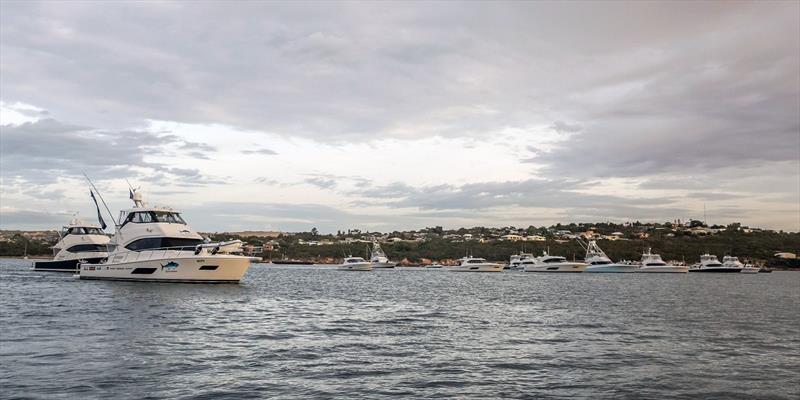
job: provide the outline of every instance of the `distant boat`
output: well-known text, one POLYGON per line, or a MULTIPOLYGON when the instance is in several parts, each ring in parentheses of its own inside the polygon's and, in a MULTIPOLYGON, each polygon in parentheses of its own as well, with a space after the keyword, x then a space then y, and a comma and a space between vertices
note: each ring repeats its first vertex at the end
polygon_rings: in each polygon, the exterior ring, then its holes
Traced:
POLYGON ((685 265, 674 265, 665 263, 660 255, 652 253, 651 248, 648 248, 646 252, 642 254, 641 261, 641 265, 638 272, 649 273, 688 273, 689 267, 685 265))
MULTIPOLYGON (((638 268, 635 264, 613 263, 611 260, 599 247, 594 240, 590 240, 585 246, 586 250, 585 263, 589 264, 589 265, 584 272, 601 273, 630 273, 637 272, 638 268)), ((579 241, 582 245, 584 244, 579 241)))
POLYGON ((524 272, 542 272, 565 273, 577 273, 584 272, 588 266, 588 264, 580 262, 569 262, 565 257, 549 255, 545 250, 542 256, 536 257, 531 264, 524 266, 524 272))
POLYGON ((372 250, 370 256, 370 261, 373 265, 374 268, 395 268, 397 262, 391 262, 386 255, 377 241, 373 241, 372 246, 372 250))
POLYGON ((716 256, 706 253, 701 256, 700 262, 692 266, 689 270, 689 272, 720 273, 739 273, 743 268, 743 264, 740 263, 736 257, 733 257, 735 261, 729 259, 728 264, 724 265, 720 262, 716 256))
POLYGON ((461 258, 461 261, 459 265, 451 268, 448 270, 455 272, 502 272, 504 266, 501 264, 488 262, 485 258, 468 257, 461 258))
POLYGON ((425 268, 428 269, 440 269, 443 267, 442 265, 437 263, 432 263, 434 264, 425 265, 424 269, 425 268))
MULTIPOLYGON (((33 270, 38 271, 63 272, 79 272, 79 263, 88 264, 97 264, 108 257, 107 245, 110 239, 103 231, 101 227, 86 223, 78 218, 73 218, 68 225, 63 227, 59 234, 60 239, 53 248, 54 256, 53 261, 37 261, 33 263, 33 270)), ((26 247, 26 259, 27 257, 27 245, 26 247)))
POLYGON ((373 268, 373 264, 361 257, 348 256, 344 259, 342 263, 338 265, 337 269, 341 270, 356 271, 371 271, 373 268))
POLYGON ((741 272, 742 273, 752 274, 756 274, 760 272, 761 268, 755 265, 751 264, 745 264, 742 269, 741 272))

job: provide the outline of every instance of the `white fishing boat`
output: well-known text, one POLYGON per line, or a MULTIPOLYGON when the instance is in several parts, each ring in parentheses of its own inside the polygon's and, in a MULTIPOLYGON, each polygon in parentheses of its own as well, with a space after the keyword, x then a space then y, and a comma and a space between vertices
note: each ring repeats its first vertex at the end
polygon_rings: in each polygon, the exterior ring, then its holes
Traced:
POLYGON ((718 273, 740 273, 744 266, 736 258, 736 262, 730 262, 726 265, 720 262, 716 256, 707 253, 702 255, 701 254, 700 262, 692 266, 689 270, 689 272, 718 273))
POLYGON ((542 256, 534 258, 531 263, 524 266, 524 272, 543 272, 566 273, 577 273, 584 272, 588 266, 586 263, 573 261, 568 261, 565 257, 549 255, 545 250, 542 256))
POLYGON ((607 256, 594 240, 590 240, 585 246, 583 242, 579 241, 580 244, 584 246, 586 250, 586 254, 584 262, 590 265, 585 270, 585 272, 598 273, 630 273, 637 272, 638 268, 635 264, 615 263, 607 256))
POLYGON ((340 270, 357 271, 373 271, 373 262, 368 261, 361 257, 347 256, 349 257, 344 258, 343 262, 336 267, 340 270))
POLYGON ((741 273, 754 274, 758 273, 762 270, 761 269, 760 267, 752 264, 744 264, 743 269, 742 267, 741 273))
POLYGON ((208 243, 186 223, 179 212, 169 207, 148 206, 142 199, 141 193, 132 191, 133 208, 121 211, 115 234, 109 244, 108 260, 99 264, 81 264, 79 278, 83 280, 103 280, 202 283, 238 283, 247 271, 253 261, 260 260, 256 257, 241 256, 242 242, 238 240, 218 243, 208 243))
POLYGON ((502 264, 489 262, 485 259, 468 256, 461 259, 459 265, 448 269, 454 272, 502 272, 504 267, 502 264))
POLYGON ((529 253, 520 252, 519 254, 515 254, 511 255, 509 264, 507 269, 516 270, 523 269, 525 265, 531 264, 533 259, 533 255, 529 253))
POLYGON ((425 265, 424 268, 429 269, 440 269, 444 266, 438 263, 433 263, 431 264, 425 265))
POLYGON ((33 263, 33 270, 38 271, 65 272, 78 272, 79 263, 88 264, 97 264, 107 258, 107 245, 110 240, 100 226, 87 223, 75 216, 59 233, 59 240, 53 248, 54 258, 50 261, 37 261, 33 263))
POLYGON ((373 268, 383 268, 387 269, 396 267, 397 263, 389 260, 386 254, 382 249, 380 245, 377 241, 373 241, 372 246, 372 250, 370 256, 370 261, 372 264, 373 268))
POLYGON ((642 254, 641 265, 638 270, 638 272, 649 273, 687 273, 690 267, 683 265, 673 265, 665 263, 659 254, 653 254, 649 247, 646 252, 642 254))

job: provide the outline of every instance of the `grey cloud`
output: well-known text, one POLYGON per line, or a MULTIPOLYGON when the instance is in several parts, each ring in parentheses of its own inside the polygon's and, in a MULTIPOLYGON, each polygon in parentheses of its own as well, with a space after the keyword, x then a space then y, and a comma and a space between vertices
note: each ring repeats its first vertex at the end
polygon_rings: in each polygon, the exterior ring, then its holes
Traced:
POLYGON ((568 124, 562 121, 555 121, 550 128, 560 133, 575 133, 581 131, 582 127, 579 125, 574 125, 568 124))
POLYGON ((0 229, 55 229, 63 225, 71 214, 66 212, 60 213, 54 213, 25 210, 3 210, 0 214, 0 229))
POLYGON ((250 154, 269 155, 275 155, 279 154, 275 151, 270 149, 264 148, 260 148, 262 149, 247 150, 243 150, 242 153, 245 154, 250 154))
POLYGON ((330 189, 334 188, 337 184, 335 180, 322 177, 313 177, 307 178, 304 182, 318 187, 322 189, 330 189))

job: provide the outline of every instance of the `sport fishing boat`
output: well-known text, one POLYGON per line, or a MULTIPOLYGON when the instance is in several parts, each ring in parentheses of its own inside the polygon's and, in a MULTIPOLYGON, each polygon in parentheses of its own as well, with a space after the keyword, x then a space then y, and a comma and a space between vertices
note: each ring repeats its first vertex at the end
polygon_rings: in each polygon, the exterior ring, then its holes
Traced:
POLYGON ((656 273, 687 273, 690 267, 683 265, 673 265, 665 263, 659 254, 653 254, 650 247, 646 252, 642 254, 641 261, 641 265, 637 272, 656 273))
POLYGON ((79 279, 161 282, 206 283, 238 283, 251 265, 251 261, 258 261, 257 257, 242 256, 242 242, 238 240, 226 242, 210 243, 206 241, 186 223, 179 212, 169 207, 148 206, 142 199, 141 193, 131 191, 131 198, 135 204, 133 208, 121 211, 116 231, 109 245, 108 261, 98 264, 81 264, 79 279))
POLYGON ((614 263, 599 247, 594 240, 590 240, 585 246, 586 250, 585 263, 589 264, 589 265, 584 272, 603 273, 630 273, 637 272, 638 268, 635 264, 614 263))
POLYGON ((549 272, 572 273, 577 273, 584 272, 588 266, 588 264, 580 262, 569 262, 565 257, 549 255, 545 250, 542 255, 533 259, 533 263, 524 266, 524 272, 549 272))
POLYGON ((341 270, 356 271, 373 271, 373 262, 367 261, 361 257, 348 256, 344 259, 342 263, 337 266, 337 269, 341 270))
POLYGON ((100 226, 87 223, 76 217, 71 220, 68 225, 63 227, 59 234, 60 239, 53 248, 54 256, 53 261, 37 261, 33 263, 33 270, 38 271, 67 272, 78 272, 78 263, 89 264, 98 264, 107 257, 107 245, 110 240, 100 226))
POLYGON ((691 272, 725 273, 740 273, 744 265, 736 260, 738 264, 730 262, 728 265, 722 265, 716 256, 708 253, 701 255, 700 262, 692 266, 689 270, 691 272))
POLYGON ((511 254, 509 264, 506 269, 517 270, 523 268, 523 263, 527 260, 529 263, 533 259, 533 255, 528 253, 522 252, 518 254, 511 254))
POLYGON ((501 264, 488 262, 486 259, 468 256, 461 259, 459 265, 448 269, 454 272, 502 272, 505 267, 501 264))
POLYGON ((762 270, 759 266, 751 264, 744 264, 743 269, 742 267, 741 273, 753 274, 757 274, 762 270))
POLYGON ((395 268, 397 263, 390 261, 382 249, 380 245, 377 241, 373 241, 372 246, 372 250, 370 256, 370 261, 372 264, 373 268, 395 268))

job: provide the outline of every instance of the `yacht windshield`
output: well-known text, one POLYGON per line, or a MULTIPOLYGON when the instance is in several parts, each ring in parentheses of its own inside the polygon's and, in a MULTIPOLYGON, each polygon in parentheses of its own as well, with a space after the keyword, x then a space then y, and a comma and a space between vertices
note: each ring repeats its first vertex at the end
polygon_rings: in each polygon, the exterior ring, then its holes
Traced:
POLYGON ((67 230, 67 234, 80 235, 87 234, 91 234, 102 235, 105 233, 101 229, 97 228, 89 227, 72 227, 67 230))
POLYGON ((183 250, 194 250, 196 246, 204 242, 200 239, 174 238, 160 237, 156 237, 154 238, 144 238, 133 241, 124 247, 130 250, 137 251, 162 248, 171 248, 183 250))
POLYGON ((565 262, 566 260, 565 258, 561 257, 554 257, 552 258, 551 258, 544 260, 544 263, 556 263, 565 262))
POLYGON ((479 263, 484 263, 487 261, 484 259, 471 259, 473 260, 468 260, 468 263, 476 264, 479 263))
POLYGON ((123 225, 129 222, 136 223, 166 223, 187 224, 181 217, 179 213, 164 211, 142 211, 140 212, 133 212, 128 215, 123 225))
POLYGON ((593 261, 592 260, 591 265, 602 265, 611 264, 611 262, 609 261, 593 261))

